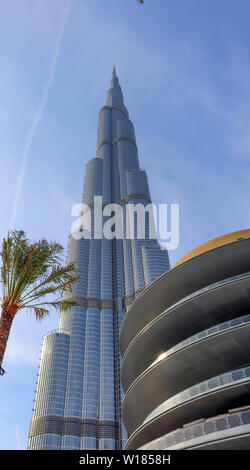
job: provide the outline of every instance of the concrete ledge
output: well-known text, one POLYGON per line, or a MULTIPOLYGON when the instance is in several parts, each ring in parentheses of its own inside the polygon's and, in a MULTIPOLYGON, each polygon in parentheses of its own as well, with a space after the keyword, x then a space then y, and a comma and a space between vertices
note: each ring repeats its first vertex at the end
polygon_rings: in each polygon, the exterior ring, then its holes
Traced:
POLYGON ((174 353, 165 359, 153 366, 140 376, 130 387, 125 395, 122 407, 122 413, 123 421, 129 434, 133 433, 137 427, 141 425, 145 418, 159 405, 172 396, 187 388, 197 383, 248 363, 250 355, 250 343, 249 339, 250 331, 250 324, 236 327, 203 339, 184 348, 174 353))
POLYGON ((214 391, 212 390, 202 395, 193 398, 162 413, 141 425, 130 437, 127 442, 125 449, 128 450, 135 450, 149 442, 159 438, 164 435, 173 431, 182 426, 184 427, 193 420, 198 420, 202 417, 216 415, 216 410, 224 407, 226 402, 228 406, 236 400, 241 399, 247 400, 250 394, 250 377, 239 383, 234 383, 222 386, 214 391))
POLYGON ((126 350, 137 334, 142 330, 161 313, 173 305, 181 299, 206 286, 233 276, 250 271, 250 258, 245 254, 250 252, 250 239, 242 239, 213 249, 203 253, 168 271, 144 289, 142 293, 136 298, 124 318, 120 332, 120 348, 122 357, 126 350))
POLYGON ((179 302, 165 311, 145 327, 134 339, 127 349, 123 357, 121 369, 121 379, 123 388, 125 392, 131 384, 159 356, 162 352, 166 351, 178 343, 193 335, 205 329, 213 326, 224 321, 230 320, 239 316, 239 314, 250 313, 250 273, 248 276, 225 282, 219 285, 212 285, 210 289, 201 290, 196 292, 192 295, 183 299, 179 302))

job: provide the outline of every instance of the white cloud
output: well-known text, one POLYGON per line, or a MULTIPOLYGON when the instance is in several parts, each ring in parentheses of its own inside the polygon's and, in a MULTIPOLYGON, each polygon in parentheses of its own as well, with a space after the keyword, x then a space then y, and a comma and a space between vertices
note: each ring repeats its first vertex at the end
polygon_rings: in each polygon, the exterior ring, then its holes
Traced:
POLYGON ((19 172, 18 177, 13 203, 11 219, 10 224, 11 229, 15 223, 17 212, 17 208, 20 196, 22 192, 23 183, 26 171, 29 153, 33 140, 41 119, 48 100, 50 90, 54 80, 56 67, 61 48, 62 41, 64 32, 68 21, 71 9, 72 1, 73 0, 69 0, 66 4, 63 14, 58 34, 56 40, 50 67, 48 78, 44 88, 40 103, 37 109, 26 140, 21 159, 21 164, 19 172))

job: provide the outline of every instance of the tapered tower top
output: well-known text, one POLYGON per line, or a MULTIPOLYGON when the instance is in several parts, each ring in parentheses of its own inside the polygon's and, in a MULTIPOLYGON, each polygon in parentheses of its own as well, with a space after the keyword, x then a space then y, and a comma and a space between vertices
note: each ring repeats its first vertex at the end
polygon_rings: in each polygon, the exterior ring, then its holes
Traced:
POLYGON ((117 75, 116 74, 116 70, 114 65, 112 73, 111 85, 111 88, 114 88, 119 87, 119 80, 117 75))
POLYGON ((113 68, 111 81, 110 88, 108 91, 107 100, 106 104, 109 106, 121 108, 127 112, 127 110, 124 104, 122 91, 120 86, 118 77, 116 73, 116 70, 115 65, 113 68))

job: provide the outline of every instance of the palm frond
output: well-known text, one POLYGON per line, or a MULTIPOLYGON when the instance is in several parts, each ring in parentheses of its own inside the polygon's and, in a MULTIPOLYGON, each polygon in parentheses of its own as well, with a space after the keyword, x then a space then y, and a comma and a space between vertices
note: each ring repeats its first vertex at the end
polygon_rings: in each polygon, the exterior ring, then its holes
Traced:
POLYGON ((14 304, 21 308, 29 307, 43 297, 50 294, 58 294, 62 295, 63 292, 71 292, 75 283, 79 278, 74 263, 69 263, 65 266, 61 266, 63 247, 56 242, 48 242, 45 238, 33 243, 27 239, 24 231, 9 231, 7 238, 3 240, 1 255, 2 259, 1 275, 1 279, 3 287, 3 297, 5 304, 10 305, 14 304))
POLYGON ((74 263, 70 263, 65 266, 53 266, 51 270, 34 284, 30 289, 26 289, 20 299, 20 306, 34 300, 38 299, 43 296, 50 294, 55 294, 59 293, 62 295, 63 292, 67 293, 72 291, 75 283, 79 278, 76 271, 74 263))
POLYGON ((33 244, 28 247, 26 254, 26 258, 25 263, 17 281, 15 285, 12 290, 12 301, 16 298, 20 298, 20 294, 24 292, 32 284, 39 281, 45 274, 46 276, 47 271, 60 263, 61 259, 59 255, 63 250, 62 246, 56 243, 49 243, 44 239, 40 240, 40 241, 33 244))
POLYGON ((12 322, 18 310, 26 308, 33 311, 37 320, 41 320, 49 314, 50 308, 61 309, 61 311, 68 311, 76 302, 73 298, 63 299, 63 293, 67 294, 72 293, 75 282, 79 279, 74 263, 69 263, 65 266, 62 266, 62 257, 63 247, 59 244, 55 242, 48 242, 45 238, 33 243, 27 239, 23 231, 9 231, 7 238, 3 238, 2 249, 0 253, 2 260, 2 264, 0 273, 3 291, 1 320, 3 317, 5 321, 0 321, 0 331, 1 335, 0 350, 0 375, 5 372, 1 366, 12 322), (52 295, 52 300, 46 299, 52 295), (57 298, 53 297, 57 294, 57 298))
POLYGON ((40 308, 38 307, 34 307, 35 316, 36 320, 42 321, 41 320, 44 318, 49 315, 49 310, 46 309, 41 307, 40 308))
POLYGON ((25 307, 27 308, 35 313, 35 317, 37 320, 41 320, 47 316, 49 315, 49 308, 52 307, 56 310, 60 310, 62 312, 66 312, 70 310, 73 306, 77 305, 77 303, 74 299, 61 300, 57 300, 45 302, 37 303, 33 305, 32 304, 25 307))

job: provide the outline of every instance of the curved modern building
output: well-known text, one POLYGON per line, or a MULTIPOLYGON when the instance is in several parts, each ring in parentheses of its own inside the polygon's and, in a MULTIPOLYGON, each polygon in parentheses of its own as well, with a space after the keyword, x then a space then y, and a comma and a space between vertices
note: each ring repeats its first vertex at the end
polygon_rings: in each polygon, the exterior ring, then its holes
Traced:
POLYGON ((73 297, 78 303, 70 312, 61 314, 59 329, 46 335, 44 339, 28 445, 28 449, 120 449, 127 440, 127 435, 121 421, 121 405, 123 394, 120 383, 119 331, 124 315, 135 298, 144 287, 166 271, 170 267, 167 251, 160 248, 156 238, 149 238, 149 222, 145 223, 145 237, 126 238, 127 229, 126 208, 133 204, 145 208, 151 201, 146 172, 140 168, 134 128, 124 103, 122 91, 114 68, 106 103, 99 112, 98 131, 96 154, 87 164, 84 185, 81 230, 70 235, 68 249, 68 261, 75 261, 80 278, 75 287, 73 297), (112 218, 112 212, 118 209, 123 221, 121 237, 106 236, 104 231, 112 218))
POLYGON ((129 437, 125 448, 129 450, 134 449, 250 449, 250 230, 243 230, 213 240, 197 248, 184 257, 170 270, 146 287, 135 300, 126 314, 121 327, 120 338, 120 347, 122 356, 121 379, 125 394, 122 407, 122 415, 129 437))

